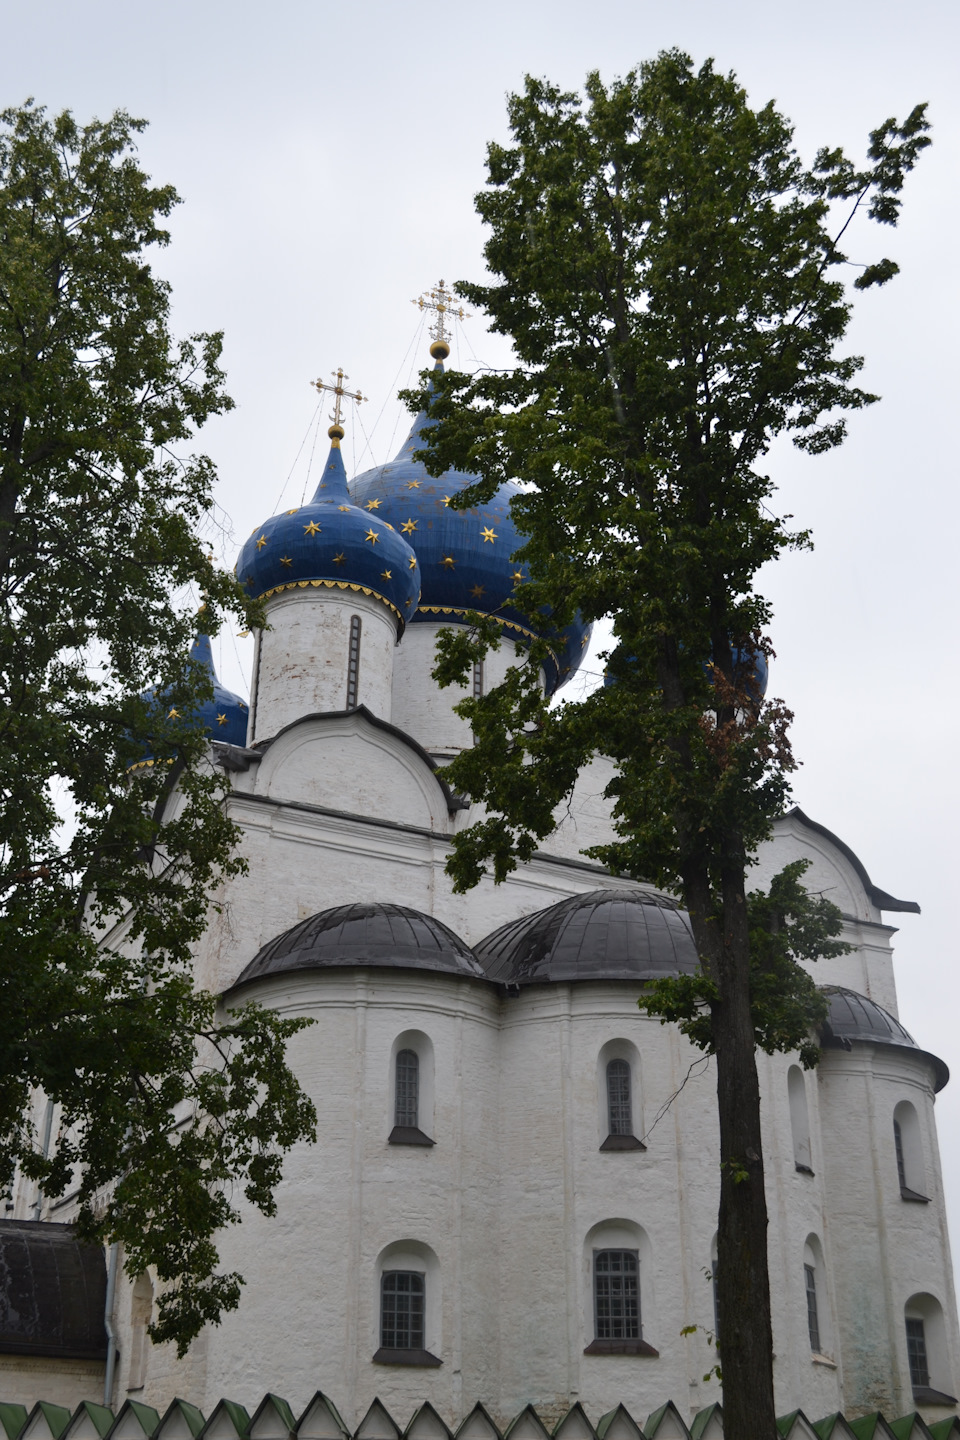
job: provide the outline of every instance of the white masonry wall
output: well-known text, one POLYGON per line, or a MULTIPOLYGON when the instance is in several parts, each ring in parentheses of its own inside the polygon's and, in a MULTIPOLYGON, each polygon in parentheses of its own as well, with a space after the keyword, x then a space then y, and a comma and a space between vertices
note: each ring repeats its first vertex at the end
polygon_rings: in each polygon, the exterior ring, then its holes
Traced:
POLYGON ((347 674, 351 617, 360 616, 362 626, 358 702, 389 721, 397 627, 395 616, 379 601, 358 591, 315 587, 306 582, 303 588, 281 592, 266 603, 270 628, 259 633, 254 662, 249 743, 271 737, 300 717, 347 708, 347 674))
MULTIPOLYGON (((453 705, 473 694, 473 685, 441 688, 431 674, 436 661, 436 638, 443 624, 418 621, 407 626, 397 654, 394 671, 391 720, 432 754, 449 758, 472 745, 472 735, 469 723, 453 712, 453 705)), ((482 684, 484 692, 501 683, 507 671, 522 655, 511 640, 504 638, 499 649, 488 653, 482 664, 482 684)))

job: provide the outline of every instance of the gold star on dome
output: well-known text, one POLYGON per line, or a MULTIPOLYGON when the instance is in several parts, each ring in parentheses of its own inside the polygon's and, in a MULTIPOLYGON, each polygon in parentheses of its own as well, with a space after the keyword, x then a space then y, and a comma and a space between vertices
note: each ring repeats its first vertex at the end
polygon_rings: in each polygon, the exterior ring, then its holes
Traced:
POLYGON ((298 512, 299 507, 295 507, 294 509, 291 509, 286 512, 289 516, 298 512))
POLYGON ((371 511, 374 511, 379 508, 382 503, 381 499, 373 499, 365 503, 367 505, 364 507, 371 511))
POLYGON ((333 563, 337 564, 338 566, 345 563, 345 554, 342 552, 340 552, 333 557, 333 563))
POLYGON ((311 520, 304 528, 304 533, 312 536, 321 533, 321 528, 315 521, 311 520))
POLYGON ((180 718, 180 712, 176 708, 172 708, 168 713, 168 718, 180 718))
POLYGON ((514 584, 518 584, 522 582, 524 578, 521 571, 512 571, 512 577, 514 584))
POLYGON ((412 604, 411 599, 408 598, 405 602, 405 606, 408 607, 412 604))
POLYGON ((381 572, 381 578, 388 580, 392 579, 392 570, 387 569, 381 572))
POLYGON ((337 507, 340 512, 348 512, 352 508, 348 505, 341 505, 337 507))
POLYGON ((281 557, 280 563, 285 566, 289 566, 292 565, 292 557, 281 557))
POLYGON ((378 542, 379 536, 375 530, 369 529, 366 534, 365 539, 368 543, 375 544, 378 542))
POLYGON ((267 544, 266 535, 262 534, 257 541, 257 546, 258 550, 262 548, 267 544))
POLYGON ((416 568, 417 563, 415 555, 411 557, 408 563, 408 568, 412 570, 416 568))
POLYGON ((420 488, 423 482, 415 481, 406 482, 406 488, 413 489, 420 488))
POLYGON ((455 561, 453 556, 446 556, 442 558, 441 563, 444 568, 452 569, 455 568, 455 561))
POLYGON ((497 533, 490 527, 481 527, 481 532, 484 543, 493 543, 497 537, 497 533))
POLYGON ((223 714, 218 714, 216 718, 218 725, 223 725, 229 722, 225 713, 221 713, 223 714))
POLYGON ((477 584, 471 587, 470 593, 474 598, 479 599, 485 594, 485 586, 477 584))
POLYGON ((403 522, 400 528, 403 533, 413 533, 417 528, 417 521, 409 517, 406 522, 403 522))
POLYGON ((445 507, 449 507, 450 504, 453 497, 449 495, 445 495, 442 499, 442 502, 445 507))

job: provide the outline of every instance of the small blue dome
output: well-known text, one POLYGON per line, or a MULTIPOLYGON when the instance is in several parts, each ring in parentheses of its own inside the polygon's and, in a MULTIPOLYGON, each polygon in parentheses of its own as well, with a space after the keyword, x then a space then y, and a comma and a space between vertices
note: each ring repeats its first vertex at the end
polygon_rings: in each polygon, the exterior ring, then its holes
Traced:
MULTIPOLYGON (((449 498, 478 481, 478 476, 450 469, 440 480, 430 476, 422 462, 411 457, 423 445, 422 432, 430 422, 425 411, 420 413, 395 460, 357 475, 352 487, 357 506, 367 515, 380 517, 396 527, 416 552, 421 574, 421 596, 413 620, 420 622, 464 623, 467 611, 479 611, 498 620, 508 638, 522 642, 532 637, 531 620, 511 603, 516 588, 527 578, 527 567, 510 559, 525 543, 510 514, 510 499, 523 492, 511 481, 501 486, 488 504, 465 511, 449 509, 449 498)), ((548 693, 553 693, 579 668, 592 628, 578 619, 555 637, 546 676, 548 693)))
POLYGON ((240 551, 235 572, 250 596, 266 598, 283 591, 312 586, 360 592, 382 601, 393 613, 401 630, 416 608, 420 590, 420 570, 413 550, 387 519, 354 506, 350 498, 339 443, 343 430, 333 425, 331 452, 312 502, 273 517, 257 528, 240 551))
POLYGON ((227 743, 242 746, 246 744, 248 720, 248 706, 239 696, 228 690, 219 682, 214 664, 210 638, 205 633, 197 636, 190 652, 191 660, 202 663, 208 669, 213 685, 213 697, 199 708, 197 715, 212 738, 227 743))
MULTIPOLYGON (((769 678, 769 668, 766 656, 759 650, 751 648, 742 652, 735 646, 732 652, 733 664, 741 674, 737 677, 743 679, 758 702, 765 696, 769 678)), ((604 686, 616 686, 617 678, 608 671, 604 675, 604 686)))
MULTIPOLYGON (((242 698, 227 689, 219 682, 214 664, 210 638, 204 634, 199 634, 191 647, 190 659, 203 665, 208 670, 213 688, 213 698, 203 703, 193 715, 183 715, 184 724, 192 726, 198 719, 211 739, 239 746, 246 745, 248 721, 248 706, 242 698)), ((152 688, 145 691, 142 698, 159 706, 170 704, 152 688)), ((154 763, 148 752, 143 759, 130 767, 133 771, 154 763)))

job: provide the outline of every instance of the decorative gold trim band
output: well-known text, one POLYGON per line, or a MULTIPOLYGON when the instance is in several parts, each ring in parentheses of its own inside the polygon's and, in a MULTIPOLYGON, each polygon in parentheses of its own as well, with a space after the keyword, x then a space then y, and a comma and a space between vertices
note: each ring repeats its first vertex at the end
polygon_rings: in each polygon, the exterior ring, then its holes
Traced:
POLYGON ((362 593, 381 602, 405 625, 406 620, 398 608, 380 592, 357 583, 324 579, 311 579, 282 584, 262 592, 255 598, 266 599, 283 592, 308 587, 337 589, 362 593))
MULTIPOLYGON (((478 610, 477 612, 485 615, 503 628, 515 631, 531 640, 539 640, 543 638, 516 622, 478 610)), ((448 606, 424 605, 419 605, 416 613, 423 613, 465 616, 471 612, 464 608, 448 606)), ((548 651, 559 671, 559 660, 552 648, 548 647, 548 651)))

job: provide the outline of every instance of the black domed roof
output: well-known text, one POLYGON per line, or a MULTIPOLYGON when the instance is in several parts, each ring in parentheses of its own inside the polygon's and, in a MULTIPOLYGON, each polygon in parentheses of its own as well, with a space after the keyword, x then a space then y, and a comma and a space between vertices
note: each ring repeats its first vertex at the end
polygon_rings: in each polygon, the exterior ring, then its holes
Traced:
POLYGON ((853 1041, 885 1044, 914 1050, 932 1062, 935 1073, 935 1090, 940 1091, 949 1080, 949 1069, 942 1060, 920 1049, 911 1035, 898 1020, 874 1001, 845 987, 826 986, 822 989, 829 1002, 828 1015, 822 1026, 822 1037, 824 1044, 848 1048, 853 1041))
POLYGON ((593 980, 647 980, 696 971, 700 963, 686 913, 666 897, 625 889, 601 889, 565 899, 552 906, 497 929, 474 947, 489 978, 506 985, 593 980))
POLYGON ((436 919, 409 907, 392 904, 358 903, 331 908, 304 920, 264 946, 242 972, 237 985, 272 974, 303 969, 321 969, 351 966, 422 969, 484 979, 484 971, 472 951, 455 933, 436 919))

